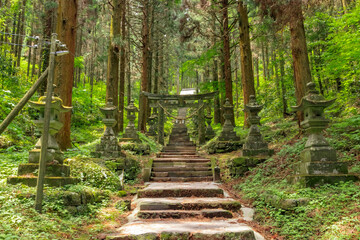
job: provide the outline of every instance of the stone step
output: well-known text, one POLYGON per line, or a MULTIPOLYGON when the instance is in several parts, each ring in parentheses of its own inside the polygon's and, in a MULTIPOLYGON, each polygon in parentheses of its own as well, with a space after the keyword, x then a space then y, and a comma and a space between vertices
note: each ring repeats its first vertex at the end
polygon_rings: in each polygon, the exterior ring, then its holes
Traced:
POLYGON ((202 158, 182 158, 178 157, 180 158, 156 158, 152 161, 155 162, 210 162, 210 159, 202 158))
POLYGON ((155 177, 185 177, 197 177, 212 176, 212 171, 178 171, 174 172, 152 172, 152 176, 155 177))
POLYGON ((176 158, 180 156, 186 158, 193 158, 200 157, 196 154, 157 154, 157 157, 160 158, 174 158, 174 157, 176 158))
POLYGON ((213 209, 223 209, 232 211, 236 212, 241 209, 241 204, 233 199, 229 198, 165 198, 161 199, 155 198, 143 198, 139 204, 140 210, 190 210, 213 209))
POLYGON ((196 151, 190 151, 186 152, 182 151, 183 152, 162 152, 157 154, 157 156, 161 156, 174 155, 178 156, 179 155, 184 155, 188 156, 192 155, 193 156, 197 156, 196 151))
POLYGON ((151 219, 162 218, 160 219, 169 218, 175 219, 194 218, 232 218, 233 216, 231 212, 227 210, 221 209, 204 209, 202 210, 164 210, 160 211, 152 210, 142 211, 138 212, 137 217, 144 219, 151 219))
POLYGON ((159 182, 209 182, 213 181, 213 177, 152 177, 150 178, 152 181, 159 182))
POLYGON ((204 167, 210 167, 211 163, 209 162, 153 162, 153 167, 162 167, 160 168, 169 167, 204 167))
POLYGON ((152 172, 183 172, 200 171, 211 171, 211 168, 209 166, 203 167, 198 167, 180 166, 175 166, 171 167, 154 167, 152 168, 152 172))
POLYGON ((196 145, 194 143, 190 142, 173 142, 175 143, 170 143, 165 146, 168 147, 182 147, 182 146, 186 147, 190 146, 188 147, 196 147, 196 145))
POLYGON ((153 183, 144 189, 138 191, 138 198, 152 198, 175 197, 224 197, 224 191, 216 185, 212 183, 204 183, 201 182, 197 183, 181 183, 177 184, 167 183, 153 183))
POLYGON ((151 240, 160 239, 170 239, 183 240, 181 239, 212 240, 256 240, 254 231, 248 226, 243 223, 238 223, 236 219, 214 220, 203 221, 185 220, 180 220, 172 221, 166 218, 166 221, 162 220, 152 220, 151 222, 148 220, 139 221, 128 223, 123 226, 119 229, 119 233, 112 236, 107 237, 108 240, 120 240, 147 239, 151 240))

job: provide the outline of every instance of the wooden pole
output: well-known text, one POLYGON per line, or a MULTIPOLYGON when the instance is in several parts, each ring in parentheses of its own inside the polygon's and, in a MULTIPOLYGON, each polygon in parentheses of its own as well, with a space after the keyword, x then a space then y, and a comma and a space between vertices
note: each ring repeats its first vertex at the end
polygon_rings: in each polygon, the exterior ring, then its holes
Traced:
MULTIPOLYGON (((158 127, 158 143, 162 145, 164 145, 164 117, 165 119, 164 112, 164 108, 163 110, 162 106, 159 106, 159 110, 158 127)), ((162 105, 164 103, 163 101, 159 101, 160 104, 162 105)))
POLYGON ((46 159, 48 143, 49 135, 50 122, 51 106, 52 96, 54 77, 55 61, 56 43, 57 33, 52 33, 49 63, 49 73, 47 85, 47 91, 45 103, 44 118, 44 125, 42 137, 41 142, 41 147, 39 167, 39 172, 38 176, 36 196, 35 203, 35 209, 41 213, 42 209, 43 191, 45 174, 46 166, 46 159))
POLYGON ((15 107, 8 115, 3 121, 0 125, 0 135, 3 133, 8 126, 22 109, 29 100, 45 80, 47 75, 48 75, 48 67, 41 75, 40 77, 34 84, 30 89, 19 102, 15 107))

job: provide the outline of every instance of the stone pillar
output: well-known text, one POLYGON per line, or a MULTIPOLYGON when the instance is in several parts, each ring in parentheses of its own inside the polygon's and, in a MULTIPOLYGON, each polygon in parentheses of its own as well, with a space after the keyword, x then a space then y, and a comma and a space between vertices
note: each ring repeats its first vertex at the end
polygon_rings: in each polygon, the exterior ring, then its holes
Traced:
POLYGON ((106 127, 103 135, 101 138, 100 145, 99 143, 96 147, 96 151, 91 153, 94 157, 101 158, 117 158, 121 156, 121 149, 118 143, 118 141, 113 130, 113 128, 116 124, 115 114, 117 110, 117 107, 113 105, 113 101, 112 98, 109 98, 107 103, 103 108, 99 108, 102 113, 105 116, 102 120, 104 124, 106 127))
MULTIPOLYGON (((149 127, 148 134, 150 136, 156 136, 156 123, 157 115, 156 115, 153 113, 148 119, 148 123, 149 127)), ((155 107, 154 110, 156 109, 155 107)))
POLYGON ((213 130, 211 125, 212 121, 212 118, 210 105, 208 105, 207 111, 207 115, 205 116, 207 125, 205 133, 205 138, 206 140, 210 140, 215 137, 215 135, 214 130, 213 130))
POLYGON ((126 107, 125 108, 127 111, 127 117, 129 121, 128 125, 125 130, 125 132, 123 136, 123 141, 140 141, 139 138, 139 137, 135 128, 135 121, 136 117, 135 113, 139 111, 138 110, 134 104, 134 100, 132 99, 131 98, 130 104, 126 107))
POLYGON ((347 163, 337 161, 336 152, 328 143, 322 134, 322 132, 330 121, 324 118, 324 109, 334 103, 336 99, 329 100, 325 100, 323 96, 319 94, 315 87, 315 83, 311 82, 307 84, 308 92, 302 99, 300 106, 291 107, 295 110, 304 112, 304 121, 301 122, 301 125, 306 131, 309 136, 304 149, 300 154, 301 162, 295 169, 295 176, 291 179, 295 182, 300 182, 303 186, 312 187, 324 184, 330 184, 337 183, 341 181, 354 181, 359 180, 357 176, 348 174, 347 163))
POLYGON ((164 145, 164 124, 165 120, 164 109, 161 107, 163 103, 163 101, 160 101, 161 106, 159 106, 159 110, 158 123, 158 143, 162 145, 164 145))
POLYGON ((258 126, 260 123, 260 118, 257 114, 262 110, 263 106, 258 104, 254 95, 252 95, 251 94, 249 103, 245 106, 245 111, 249 112, 247 121, 251 124, 248 136, 247 137, 246 141, 243 147, 243 156, 271 155, 274 152, 268 149, 268 145, 263 139, 259 129, 258 126))
POLYGON ((202 99, 201 99, 197 102, 199 102, 198 117, 198 131, 199 145, 203 145, 205 142, 205 128, 204 111, 204 104, 202 99))
MULTIPOLYGON (((62 106, 62 99, 52 96, 51 110, 47 152, 46 157, 46 163, 45 184, 52 186, 62 186, 68 184, 73 184, 78 182, 78 179, 70 177, 70 167, 66 165, 63 165, 64 157, 55 138, 55 134, 61 129, 63 125, 59 120, 59 114, 62 112, 67 112, 71 110, 71 107, 62 106)), ((39 166, 41 147, 41 137, 36 144, 34 149, 30 150, 29 153, 28 163, 20 164, 18 170, 18 176, 12 176, 7 179, 7 184, 14 184, 21 183, 30 186, 36 186, 39 166)), ((46 96, 41 96, 37 102, 30 101, 29 103, 32 107, 40 110, 40 119, 33 121, 42 132, 44 123, 44 113, 46 98, 46 96)))
POLYGON ((219 141, 240 141, 240 137, 236 136, 236 134, 234 130, 234 127, 231 122, 232 112, 233 106, 230 104, 229 99, 226 99, 226 101, 223 107, 224 109, 224 116, 225 120, 222 131, 219 137, 219 141))

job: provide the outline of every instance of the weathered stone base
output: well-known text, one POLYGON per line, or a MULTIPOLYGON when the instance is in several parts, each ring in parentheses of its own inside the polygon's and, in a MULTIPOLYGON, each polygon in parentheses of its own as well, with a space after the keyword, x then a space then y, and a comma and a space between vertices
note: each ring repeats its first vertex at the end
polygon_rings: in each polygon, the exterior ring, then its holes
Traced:
POLYGON ((309 187, 315 187, 326 184, 333 184, 343 182, 354 181, 354 182, 359 180, 359 177, 355 175, 351 174, 323 174, 321 175, 297 175, 290 177, 290 181, 294 183, 295 183, 299 182, 302 186, 309 187))
POLYGON ((134 154, 143 155, 149 155, 150 153, 150 146, 148 144, 144 144, 140 142, 126 142, 121 144, 121 148, 122 150, 126 150, 136 153, 134 154))
MULTIPOLYGON (((59 164, 47 164, 46 167, 46 175, 52 177, 61 176, 65 177, 69 177, 70 175, 70 166, 59 164)), ((18 176, 32 174, 37 175, 37 172, 39 168, 39 164, 31 163, 28 163, 24 164, 20 164, 18 168, 18 176)))
POLYGON ((141 142, 140 139, 136 138, 121 138, 120 137, 119 142, 141 142))
POLYGON ((249 168, 254 167, 259 164, 265 161, 267 159, 266 155, 265 157, 259 156, 261 157, 240 157, 229 160, 228 164, 230 171, 230 175, 233 177, 244 176, 245 173, 249 171, 249 168))
POLYGON ((242 153, 244 157, 245 156, 272 156, 274 154, 274 150, 272 149, 243 149, 242 153))
POLYGON ((346 162, 333 162, 326 161, 322 162, 301 162, 297 165, 295 166, 296 172, 296 174, 303 175, 311 175, 332 174, 347 174, 348 172, 348 167, 346 162))
POLYGON ((311 162, 322 161, 336 161, 336 151, 329 146, 325 146, 321 147, 309 147, 304 149, 300 154, 301 159, 302 159, 305 161, 311 162))
MULTIPOLYGON (((71 177, 45 177, 44 182, 46 184, 52 187, 59 187, 70 184, 75 184, 79 182, 79 179, 71 177)), ((31 187, 35 187, 37 184, 37 177, 35 176, 11 176, 13 177, 8 177, 7 182, 7 184, 11 184, 13 185, 18 184, 20 183, 31 187)))
POLYGON ((230 152, 235 151, 242 148, 243 144, 243 142, 239 141, 221 141, 217 140, 209 144, 205 147, 205 149, 209 154, 222 153, 230 152))

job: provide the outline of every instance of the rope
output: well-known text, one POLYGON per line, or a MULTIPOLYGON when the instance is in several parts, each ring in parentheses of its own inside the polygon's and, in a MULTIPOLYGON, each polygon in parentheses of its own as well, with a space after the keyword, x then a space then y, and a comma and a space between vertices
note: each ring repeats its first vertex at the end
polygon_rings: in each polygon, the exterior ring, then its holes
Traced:
POLYGON ((165 109, 165 107, 163 107, 160 103, 159 101, 158 104, 164 111, 167 115, 177 120, 184 120, 184 121, 191 118, 197 114, 197 112, 205 106, 205 104, 203 104, 196 110, 191 114, 188 116, 184 118, 185 117, 180 117, 172 115, 172 114, 165 109))
POLYGON ((4 42, 0 41, 1 44, 4 44, 16 46, 21 46, 26 47, 33 48, 37 49, 38 47, 38 45, 32 45, 34 46, 29 45, 17 44, 6 42, 4 42))

